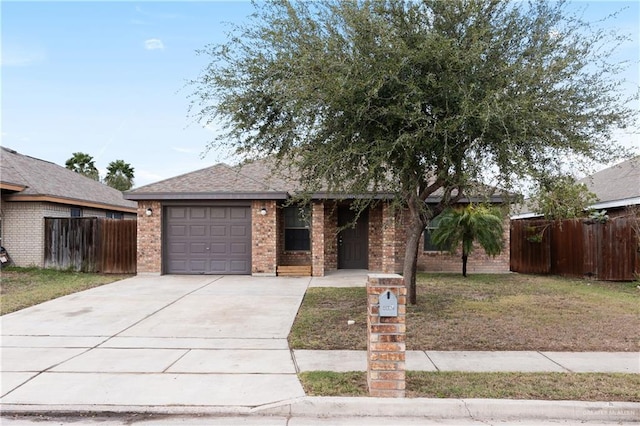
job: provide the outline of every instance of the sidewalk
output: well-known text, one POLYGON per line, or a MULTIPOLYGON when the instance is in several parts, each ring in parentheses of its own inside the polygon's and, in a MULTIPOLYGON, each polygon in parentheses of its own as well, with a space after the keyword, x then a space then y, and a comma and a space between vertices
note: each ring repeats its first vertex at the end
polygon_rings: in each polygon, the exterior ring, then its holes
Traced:
MULTIPOLYGON (((448 371, 481 372, 566 372, 585 373, 589 372, 606 373, 631 373, 640 374, 640 352, 582 352, 578 353, 566 352, 510 351, 497 352, 482 351, 406 351, 406 371, 448 371)), ((307 350, 294 350, 293 355, 298 371, 312 371, 317 370, 341 372, 350 371, 367 371, 367 358, 366 351, 338 350, 329 351, 307 350)))

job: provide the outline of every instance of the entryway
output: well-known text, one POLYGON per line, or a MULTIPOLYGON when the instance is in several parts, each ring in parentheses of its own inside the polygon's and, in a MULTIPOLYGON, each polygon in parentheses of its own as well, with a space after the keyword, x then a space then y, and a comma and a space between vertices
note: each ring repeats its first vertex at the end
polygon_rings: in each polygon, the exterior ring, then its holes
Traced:
MULTIPOLYGON (((368 269, 368 230, 369 226, 368 215, 368 211, 364 211, 360 216, 354 226, 344 229, 339 233, 338 240, 338 269, 368 269)), ((356 213, 347 206, 338 208, 338 226, 341 227, 354 222, 356 213)))

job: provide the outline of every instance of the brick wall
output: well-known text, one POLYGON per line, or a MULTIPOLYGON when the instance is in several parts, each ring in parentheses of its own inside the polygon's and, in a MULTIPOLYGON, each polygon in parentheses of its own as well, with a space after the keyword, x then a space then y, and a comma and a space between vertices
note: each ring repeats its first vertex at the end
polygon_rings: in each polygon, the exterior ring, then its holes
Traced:
POLYGON ((333 271, 337 270, 337 252, 338 248, 337 229, 337 207, 335 203, 325 203, 324 220, 324 237, 325 251, 324 256, 325 264, 324 271, 333 271))
POLYGON ((252 274, 259 275, 275 275, 278 261, 278 244, 281 240, 278 236, 278 216, 282 216, 279 212, 275 201, 264 200, 254 200, 252 204, 252 274), (267 212, 265 216, 261 214, 262 208, 266 208, 267 212))
POLYGON ((382 205, 379 205, 369 210, 369 227, 368 234, 369 242, 368 265, 368 269, 371 271, 383 271, 383 254, 384 240, 383 236, 382 205))
POLYGON ((325 232, 324 223, 325 225, 324 214, 325 210, 323 201, 322 203, 317 201, 312 203, 312 225, 311 236, 312 274, 315 276, 324 276, 325 270, 325 232))
POLYGON ((137 211, 137 273, 149 273, 158 274, 162 273, 162 207, 160 201, 139 201, 137 211), (151 216, 146 215, 147 208, 151 208, 153 212, 151 216))

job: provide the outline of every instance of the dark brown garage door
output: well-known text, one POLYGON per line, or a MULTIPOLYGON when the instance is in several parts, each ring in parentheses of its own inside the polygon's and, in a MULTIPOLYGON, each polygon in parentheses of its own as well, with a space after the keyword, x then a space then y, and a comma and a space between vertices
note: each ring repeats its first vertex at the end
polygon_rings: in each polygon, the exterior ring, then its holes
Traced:
POLYGON ((166 208, 166 242, 165 257, 166 273, 177 274, 251 274, 251 220, 249 207, 202 206, 172 206, 166 208))

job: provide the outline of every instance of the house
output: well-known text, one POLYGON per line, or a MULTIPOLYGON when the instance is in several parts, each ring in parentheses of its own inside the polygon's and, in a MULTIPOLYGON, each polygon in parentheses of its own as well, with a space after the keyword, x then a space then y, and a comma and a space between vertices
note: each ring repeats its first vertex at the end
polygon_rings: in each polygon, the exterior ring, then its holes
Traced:
POLYGON ((640 206, 640 156, 635 157, 597 172, 578 181, 586 185, 588 189, 598 197, 598 202, 588 207, 595 211, 606 210, 610 218, 627 214, 633 206, 640 206))
MULTIPOLYGON (((275 174, 267 161, 256 161, 236 166, 219 164, 125 192, 125 198, 138 201, 138 273, 167 274, 234 274, 275 275, 292 269, 319 276, 338 269, 356 269, 396 273, 402 271, 406 238, 401 214, 396 214, 384 199, 357 219, 354 227, 337 232, 338 228, 354 221, 354 213, 349 207, 352 200, 325 193, 314 193, 309 207, 288 206, 287 202, 298 189, 298 179, 286 176, 284 172, 275 174)), ((461 272, 461 259, 430 246, 428 239, 420 245, 419 268, 423 270, 461 272)), ((468 267, 471 272, 507 272, 509 268, 508 249, 504 255, 494 258, 485 256, 481 250, 473 254, 468 267)), ((508 225, 504 233, 508 239, 508 225)))
MULTIPOLYGON (((596 195, 598 201, 588 207, 588 210, 597 211, 605 210, 610 218, 626 215, 636 206, 640 206, 640 155, 602 170, 579 180, 577 182, 585 185, 589 191, 596 195)), ((542 218, 541 214, 532 212, 533 206, 527 200, 511 218, 513 220, 542 218)))
POLYGON ((44 267, 44 217, 99 217, 129 219, 136 219, 137 203, 124 199, 122 192, 53 163, 24 155, 4 147, 0 147, 0 185, 2 205, 0 211, 0 238, 15 265, 44 267))

